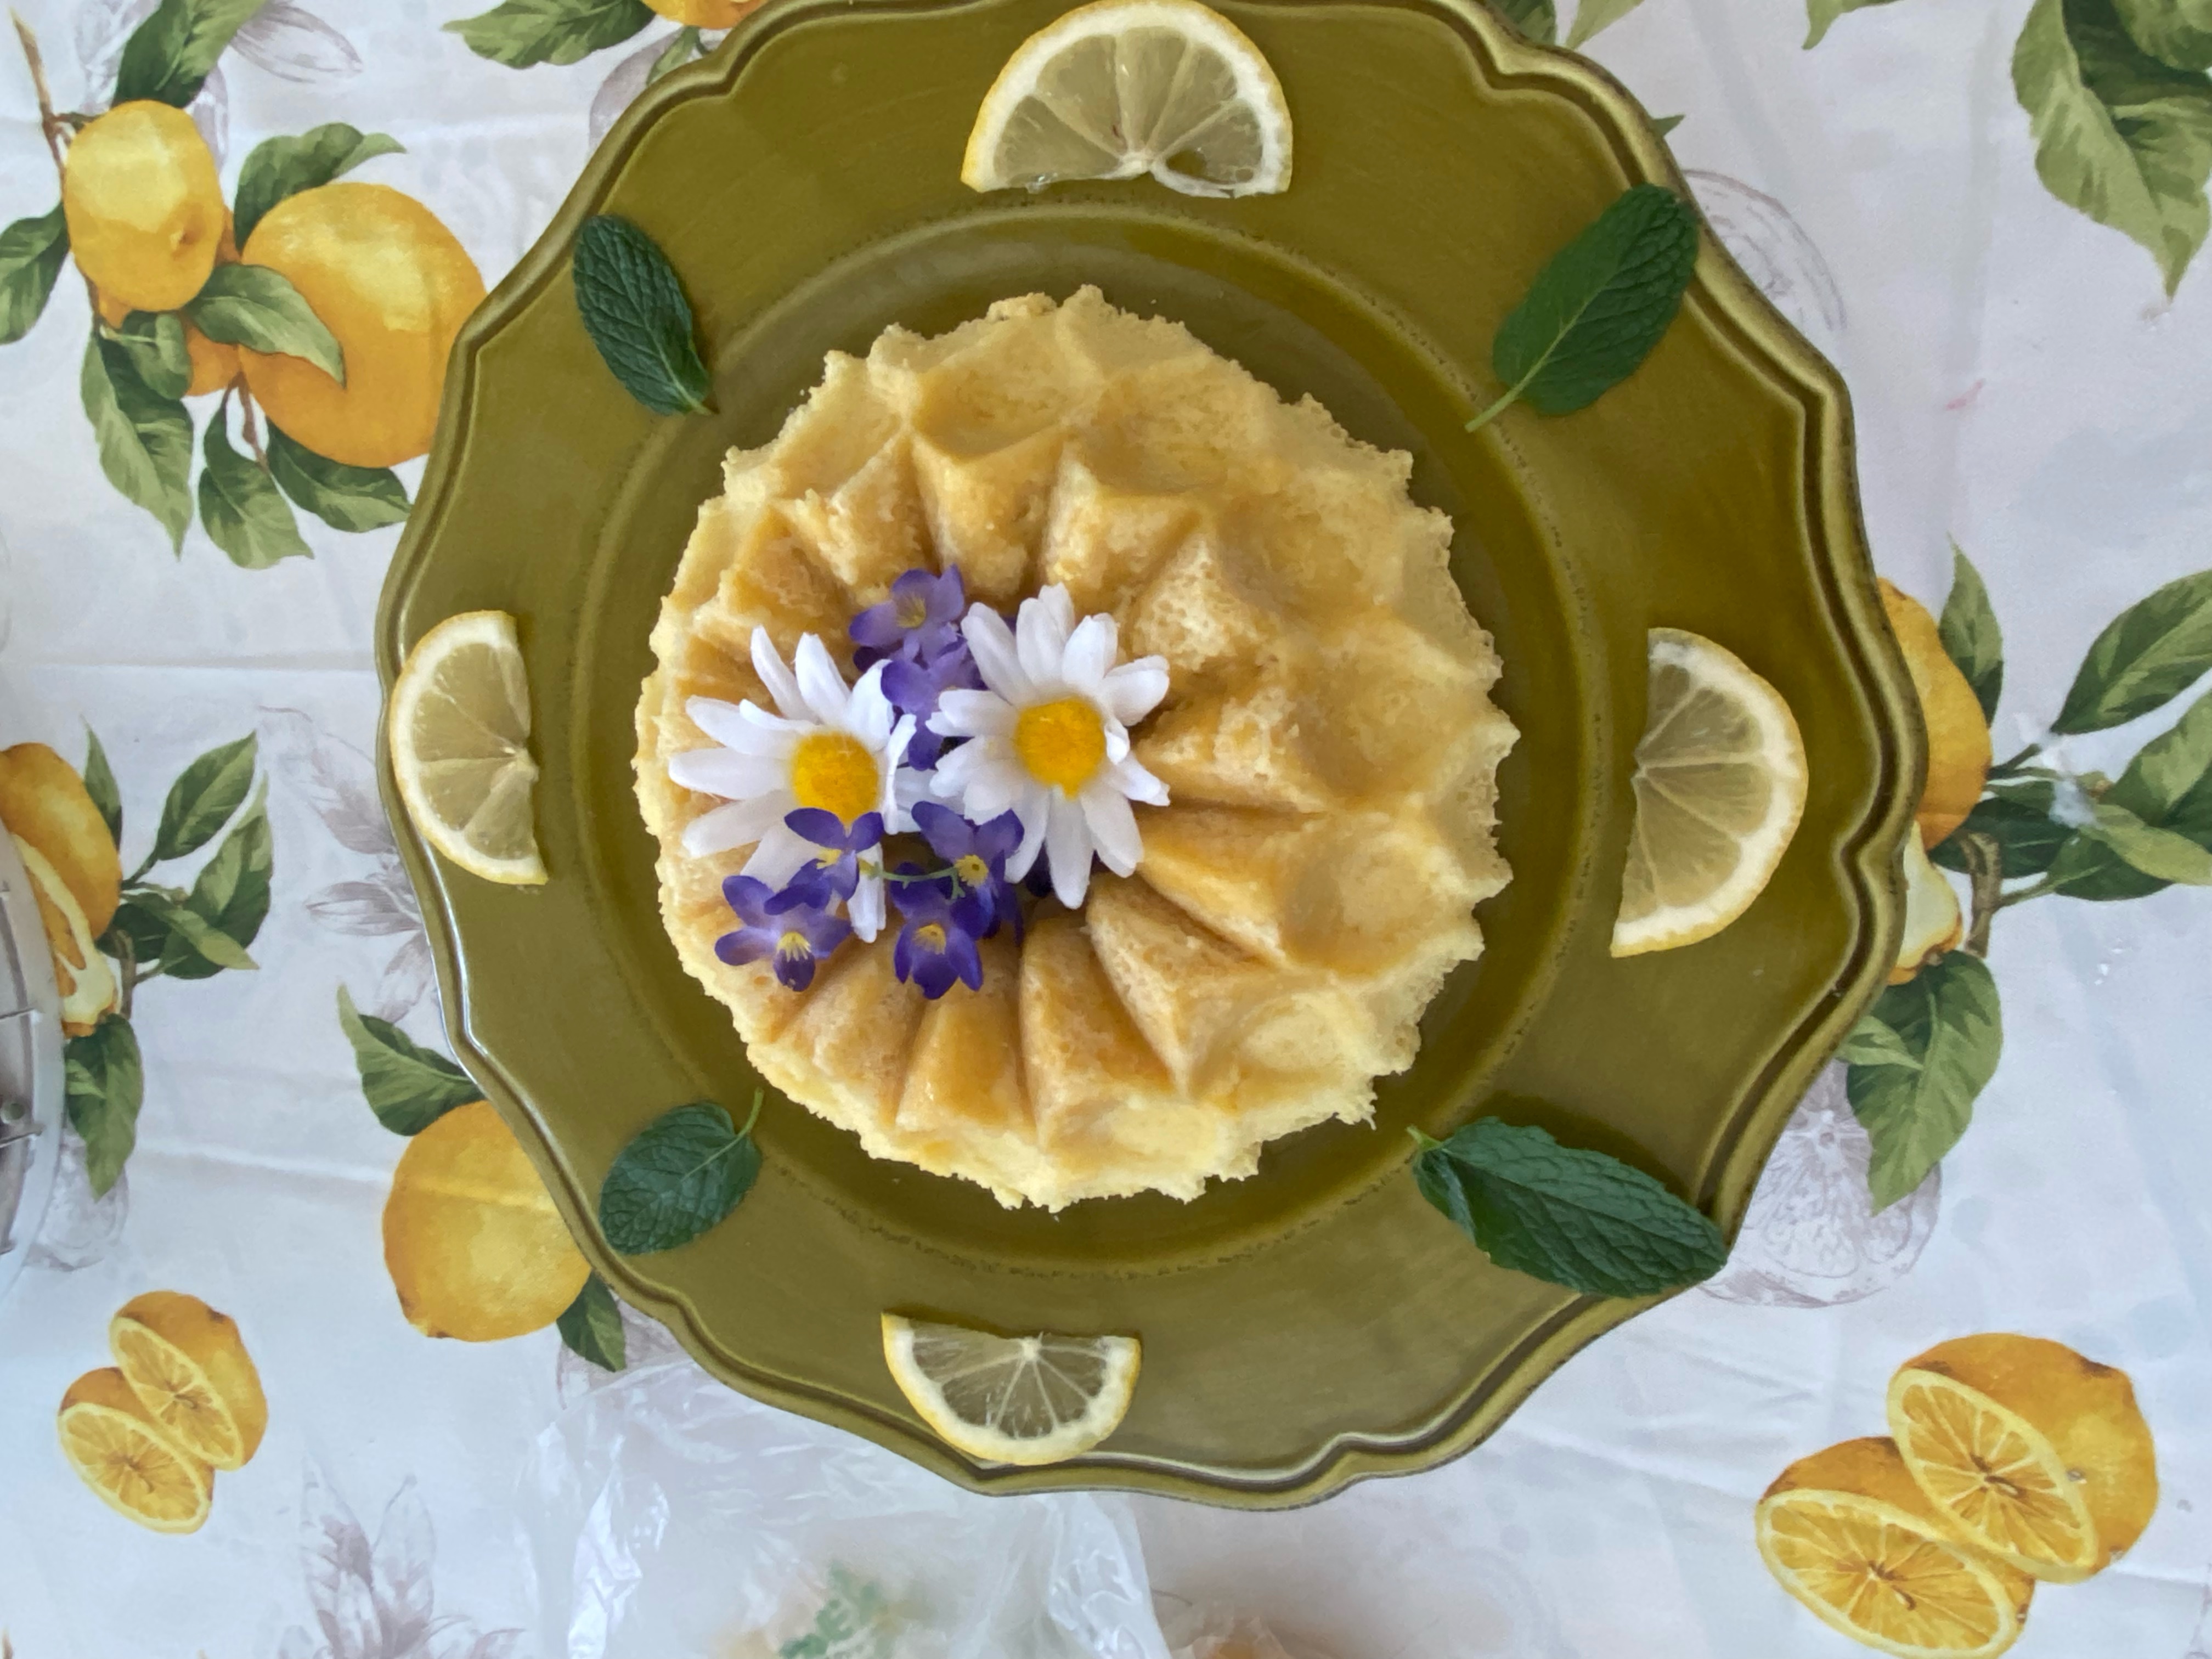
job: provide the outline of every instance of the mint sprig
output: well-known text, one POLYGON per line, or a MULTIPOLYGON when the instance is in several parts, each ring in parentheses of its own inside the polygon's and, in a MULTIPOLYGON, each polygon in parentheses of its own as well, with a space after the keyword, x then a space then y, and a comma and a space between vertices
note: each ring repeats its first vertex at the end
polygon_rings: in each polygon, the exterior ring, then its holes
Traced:
POLYGON ((1648 1175, 1601 1152, 1562 1146, 1543 1130, 1485 1116, 1466 1126, 1442 1142, 1412 1131, 1420 1151, 1413 1161, 1413 1176, 1424 1198, 1468 1234, 1494 1263, 1586 1294, 1624 1297, 1656 1294, 1698 1282, 1717 1271, 1726 1261, 1726 1244, 1714 1222, 1648 1175))
POLYGON ((668 1250, 696 1239, 722 1220, 746 1195, 759 1172, 761 1158, 750 1133, 762 1109, 763 1095, 757 1091, 744 1128, 735 1127, 727 1111, 715 1102, 700 1101, 672 1109, 639 1133, 618 1152, 601 1187, 598 1207, 600 1226, 613 1250, 626 1255, 668 1250))
POLYGON ((675 271, 657 245, 638 227, 616 216, 599 215, 586 220, 578 235, 573 259, 574 289, 584 326, 610 370, 642 405, 661 415, 708 411, 711 380, 694 338, 692 312, 675 271))

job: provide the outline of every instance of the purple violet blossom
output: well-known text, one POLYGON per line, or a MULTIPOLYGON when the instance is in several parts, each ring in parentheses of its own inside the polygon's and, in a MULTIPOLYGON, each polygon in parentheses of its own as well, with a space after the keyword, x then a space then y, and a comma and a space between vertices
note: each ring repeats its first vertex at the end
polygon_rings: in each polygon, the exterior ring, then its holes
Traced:
POLYGON ((937 802, 918 802, 913 809, 916 824, 937 855, 951 866, 961 892, 979 897, 988 921, 982 936, 994 933, 1001 923, 1011 923, 1018 943, 1024 929, 1018 893, 1004 872, 1006 860, 1021 842, 1023 828, 1018 817, 1010 810, 979 826, 937 802))
POLYGON ((982 690, 983 681, 963 640, 955 634, 936 654, 920 662, 897 658, 886 664, 880 684, 885 696, 899 713, 914 716, 917 726, 903 757, 905 764, 923 772, 933 769, 951 741, 930 727, 930 717, 937 712, 940 696, 949 690, 982 690))
POLYGON ((966 607, 963 583, 957 566, 937 576, 921 568, 907 570, 893 582, 889 599, 859 613, 848 625, 848 635, 871 662, 893 657, 917 662, 933 657, 959 638, 957 623, 966 607))
POLYGON ((778 912, 769 908, 778 896, 759 879, 736 874, 724 880, 724 896, 742 926, 716 939, 715 952, 723 962, 738 966, 772 957, 775 976, 787 988, 800 992, 811 984, 817 962, 828 957, 851 933, 850 923, 815 906, 793 906, 778 912))
MULTIPOLYGON (((915 879, 893 884, 894 901, 905 921, 894 949, 894 969, 899 980, 914 983, 929 1000, 942 997, 957 980, 977 990, 982 981, 982 968, 975 941, 987 929, 988 916, 985 900, 975 892, 950 896, 943 881, 915 879)), ((896 873, 917 878, 924 874, 919 866, 904 864, 896 873)))
POLYGON ((852 898, 860 879, 858 855, 879 845, 884 835, 884 818, 878 811, 862 813, 848 830, 837 815, 821 808, 799 808, 786 815, 785 824, 802 839, 826 850, 801 866, 768 905, 769 914, 778 915, 799 907, 827 910, 834 902, 852 898))

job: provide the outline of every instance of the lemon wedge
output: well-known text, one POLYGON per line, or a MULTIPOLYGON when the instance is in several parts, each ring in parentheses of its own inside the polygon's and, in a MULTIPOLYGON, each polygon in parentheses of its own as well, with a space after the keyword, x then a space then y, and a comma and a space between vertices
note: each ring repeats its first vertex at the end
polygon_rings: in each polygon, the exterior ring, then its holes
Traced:
POLYGON ((1611 951, 1620 957, 1689 945, 1719 933, 1747 908, 1775 872, 1802 817, 1807 790, 1806 759, 1798 728, 1788 705, 1769 684, 1723 647, 1692 632, 1661 628, 1650 631, 1647 721, 1635 753, 1634 817, 1611 951))
POLYGON ((1279 192, 1290 185, 1292 128, 1280 84, 1256 46, 1229 21, 1194 0, 1097 0, 1070 12, 1027 40, 1007 61, 980 106, 963 161, 962 181, 979 192, 1021 185, 1033 189, 1062 179, 1126 179, 1148 173, 1164 185, 1187 194, 1219 198, 1279 192))
POLYGON ((436 624, 410 652, 392 692, 387 716, 390 753, 402 799, 411 822, 442 855, 476 876, 506 884, 538 884, 547 878, 532 829, 533 791, 538 770, 528 750, 531 720, 529 691, 512 616, 489 611, 463 613, 436 624))
POLYGON ((917 1321, 887 1313, 882 1316, 882 1343, 891 1375, 909 1402, 934 1431, 955 1448, 984 1462, 1030 1466, 1054 1463, 1090 1450, 1114 1431, 1127 1409, 1140 1365, 1138 1340, 1123 1336, 1074 1337, 1048 1334, 1009 1338, 963 1327, 917 1321))

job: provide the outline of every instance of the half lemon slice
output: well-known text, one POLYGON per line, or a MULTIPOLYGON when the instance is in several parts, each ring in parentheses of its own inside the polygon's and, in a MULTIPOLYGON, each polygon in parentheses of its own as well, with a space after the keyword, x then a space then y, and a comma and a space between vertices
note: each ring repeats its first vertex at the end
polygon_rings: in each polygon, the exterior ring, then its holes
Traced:
POLYGON ((110 1322, 110 1343, 118 1367, 149 1416, 177 1446, 218 1470, 241 1468, 258 1446, 267 1422, 267 1405, 257 1370, 243 1345, 234 1322, 192 1296, 156 1290, 126 1303, 110 1322))
POLYGON ((103 1367, 78 1378, 64 1394, 58 1416, 58 1430, 64 1455, 81 1478, 110 1506, 141 1525, 165 1533, 189 1533, 199 1528, 209 1516, 213 1479, 209 1466, 172 1442, 155 1424, 119 1370, 103 1367))
POLYGON ((1770 684, 1724 647, 1683 629, 1657 629, 1649 634, 1647 714, 1632 777, 1634 817, 1611 951, 1620 957, 1688 945, 1716 934, 1744 913, 1774 874, 1802 817, 1807 789, 1807 762, 1797 725, 1788 705, 1770 684))
POLYGON ((935 1432, 957 1449, 984 1462, 1032 1466, 1058 1462, 1094 1448, 1118 1426, 1129 1404, 1140 1364, 1138 1340, 1122 1336, 1074 1337, 1048 1334, 1010 1338, 959 1326, 917 1321, 886 1313, 881 1317, 884 1350, 892 1376, 911 1405, 935 1432))
POLYGON ((1063 16, 1025 41, 1007 61, 979 108, 963 158, 961 181, 978 191, 1018 186, 1034 189, 1062 179, 1125 179, 1147 174, 1185 194, 1223 198, 1286 190, 1291 172, 1291 125, 1280 84, 1255 46, 1229 21, 1194 0, 1097 0, 1063 16))
POLYGON ((410 652, 392 692, 387 717, 390 752, 402 799, 411 822, 442 855, 465 869, 491 882, 533 885, 547 879, 532 829, 533 792, 538 769, 528 752, 531 718, 529 691, 512 616, 489 611, 463 613, 436 624, 410 652))

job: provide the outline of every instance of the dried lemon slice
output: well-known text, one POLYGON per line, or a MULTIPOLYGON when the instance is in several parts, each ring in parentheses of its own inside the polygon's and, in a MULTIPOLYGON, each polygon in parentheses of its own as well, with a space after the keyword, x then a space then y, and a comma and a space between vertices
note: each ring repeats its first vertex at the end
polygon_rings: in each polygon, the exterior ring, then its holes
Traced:
POLYGON ((887 1364, 902 1392, 933 1431, 956 1448, 982 1461, 1019 1465, 1046 1465, 1073 1457, 1097 1445, 1119 1425, 1132 1396, 1139 1366, 1139 1343, 1129 1336, 1075 1337, 1048 1334, 1010 1338, 959 1326, 915 1321, 887 1313, 882 1316, 882 1338, 887 1364))
POLYGON ((1194 0, 1097 0, 1068 13, 1025 41, 1006 62, 979 108, 963 158, 961 180, 976 191, 1040 186, 1060 179, 1124 179, 1146 174, 1182 193, 1218 198, 1279 192, 1288 187, 1291 168, 1291 125, 1280 83, 1255 45, 1228 20, 1194 0))
POLYGON ((159 1532, 189 1533, 204 1522, 211 1503, 212 1476, 208 1466, 169 1440, 155 1425, 119 1370, 104 1367, 81 1376, 65 1392, 58 1415, 58 1431, 64 1453, 80 1477, 110 1506, 133 1521, 159 1532))
POLYGON ((131 1300, 111 1320, 110 1343, 120 1371, 150 1417, 177 1445, 217 1469, 237 1469, 252 1455, 266 1427, 267 1406, 257 1370, 242 1344, 235 1322, 191 1295, 157 1290, 131 1300))
POLYGON ((1726 649, 1692 632, 1659 628, 1650 632, 1647 722, 1636 751, 1634 820, 1611 951, 1618 957, 1689 945, 1717 933, 1743 914, 1772 877, 1802 817, 1808 787, 1805 754, 1795 718, 1776 690, 1726 649))
POLYGON ((465 612, 436 624, 410 651, 392 690, 387 718, 390 751, 399 792, 410 820, 440 853, 474 875, 507 884, 536 884, 547 879, 532 829, 532 808, 538 769, 528 751, 531 720, 529 691, 513 618, 503 611, 465 612))

